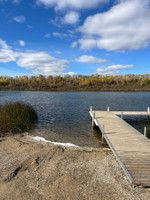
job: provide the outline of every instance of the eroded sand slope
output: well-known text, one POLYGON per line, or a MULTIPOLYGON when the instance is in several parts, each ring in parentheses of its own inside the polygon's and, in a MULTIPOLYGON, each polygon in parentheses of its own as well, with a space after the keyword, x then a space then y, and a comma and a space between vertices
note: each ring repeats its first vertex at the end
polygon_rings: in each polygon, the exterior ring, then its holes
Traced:
POLYGON ((48 199, 57 200, 111 200, 133 200, 131 199, 140 200, 150 199, 150 189, 137 188, 133 188, 126 178, 118 163, 110 151, 104 151, 100 149, 92 149, 56 146, 51 144, 47 144, 31 140, 31 136, 26 136, 22 137, 18 136, 1 138, 0 139, 0 200, 50 200, 48 199))

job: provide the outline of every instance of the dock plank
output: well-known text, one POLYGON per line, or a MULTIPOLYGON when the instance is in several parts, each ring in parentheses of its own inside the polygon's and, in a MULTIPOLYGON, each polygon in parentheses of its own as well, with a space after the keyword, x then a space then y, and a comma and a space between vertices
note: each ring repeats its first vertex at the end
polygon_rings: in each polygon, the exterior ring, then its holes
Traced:
MULTIPOLYGON (((122 111, 94 111, 94 115, 92 110, 91 112, 90 110, 90 114, 94 121, 97 126, 99 126, 100 130, 102 131, 104 126, 104 137, 120 164, 128 178, 134 185, 140 185, 144 187, 150 187, 150 140, 144 136, 134 128, 127 123, 117 115, 121 115, 122 111)), ((124 116, 125 115, 142 115, 149 116, 150 112, 137 112, 123 111, 124 116)))

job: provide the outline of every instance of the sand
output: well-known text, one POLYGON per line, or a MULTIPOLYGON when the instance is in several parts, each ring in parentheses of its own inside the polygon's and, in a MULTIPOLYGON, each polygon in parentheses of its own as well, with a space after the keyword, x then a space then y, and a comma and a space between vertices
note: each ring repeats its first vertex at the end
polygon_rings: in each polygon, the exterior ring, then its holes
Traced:
POLYGON ((34 139, 29 135, 25 135, 23 136, 13 136, 0 138, 0 200, 75 200, 141 200, 146 200, 150 199, 150 189, 136 187, 134 188, 127 179, 124 173, 110 150, 106 150, 99 148, 91 148, 71 146, 59 145, 42 141, 38 141, 34 139))

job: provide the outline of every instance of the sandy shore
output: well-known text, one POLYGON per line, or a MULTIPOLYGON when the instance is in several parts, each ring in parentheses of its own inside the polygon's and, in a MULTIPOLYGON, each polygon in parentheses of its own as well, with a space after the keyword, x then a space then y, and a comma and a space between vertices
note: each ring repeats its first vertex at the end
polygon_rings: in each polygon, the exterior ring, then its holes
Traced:
POLYGON ((68 146, 59 146, 55 144, 42 142, 33 139, 28 135, 24 136, 15 136, 0 138, 0 200, 51 200, 108 200, 146 200, 150 199, 150 189, 138 188, 139 187, 133 188, 127 179, 111 151, 95 148, 88 148, 68 146))

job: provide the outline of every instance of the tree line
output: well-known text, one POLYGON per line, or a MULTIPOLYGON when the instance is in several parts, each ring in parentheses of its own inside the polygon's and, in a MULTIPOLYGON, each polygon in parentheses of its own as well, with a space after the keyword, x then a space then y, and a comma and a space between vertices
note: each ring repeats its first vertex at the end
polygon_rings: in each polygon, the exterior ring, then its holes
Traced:
POLYGON ((87 76, 83 75, 71 76, 67 75, 61 76, 45 76, 41 75, 37 76, 25 76, 7 77, 1 76, 0 79, 0 89, 1 91, 6 90, 17 90, 28 91, 26 90, 35 91, 150 91, 150 74, 140 75, 136 75, 128 74, 130 75, 118 76, 107 76, 95 75, 87 76))

